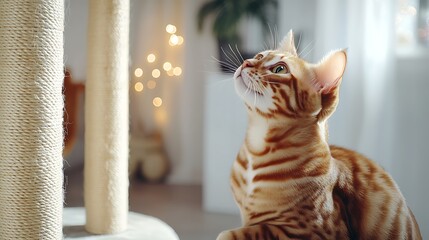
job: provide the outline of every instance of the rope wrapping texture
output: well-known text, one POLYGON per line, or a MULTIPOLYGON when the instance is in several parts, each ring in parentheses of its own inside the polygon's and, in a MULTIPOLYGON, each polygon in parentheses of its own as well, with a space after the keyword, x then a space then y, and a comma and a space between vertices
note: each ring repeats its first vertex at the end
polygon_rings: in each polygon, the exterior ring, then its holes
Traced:
POLYGON ((0 5, 0 239, 62 239, 63 176, 62 167, 63 130, 62 126, 63 116, 63 98, 62 94, 63 74, 63 42, 64 20, 64 0, 1 0, 0 5))
POLYGON ((128 208, 128 137, 129 133, 128 102, 129 81, 128 70, 129 48, 129 0, 90 0, 89 7, 88 50, 88 65, 85 98, 85 139, 84 184, 84 199, 86 211, 86 231, 97 234, 109 234, 123 231, 127 228, 128 208))

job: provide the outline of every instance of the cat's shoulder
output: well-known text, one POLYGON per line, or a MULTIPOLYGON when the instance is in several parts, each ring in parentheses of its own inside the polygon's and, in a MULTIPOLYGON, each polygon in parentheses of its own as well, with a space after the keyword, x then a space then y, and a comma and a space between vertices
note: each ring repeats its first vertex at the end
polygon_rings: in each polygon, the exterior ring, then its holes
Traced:
POLYGON ((339 169, 341 171, 349 172, 355 176, 358 174, 370 175, 377 174, 381 174, 387 178, 391 178, 390 176, 379 164, 363 155, 353 150, 333 145, 331 145, 330 148, 331 155, 339 169))
POLYGON ((353 165, 359 164, 370 165, 374 167, 378 166, 376 163, 365 156, 353 150, 338 146, 334 145, 330 145, 330 149, 331 155, 334 159, 341 163, 343 163, 347 165, 353 165))
POLYGON ((376 188, 381 185, 386 186, 390 189, 398 189, 392 177, 380 165, 361 154, 355 151, 346 148, 335 146, 330 146, 331 154, 335 162, 339 172, 338 179, 338 183, 343 186, 351 187, 356 190, 357 189, 376 188))

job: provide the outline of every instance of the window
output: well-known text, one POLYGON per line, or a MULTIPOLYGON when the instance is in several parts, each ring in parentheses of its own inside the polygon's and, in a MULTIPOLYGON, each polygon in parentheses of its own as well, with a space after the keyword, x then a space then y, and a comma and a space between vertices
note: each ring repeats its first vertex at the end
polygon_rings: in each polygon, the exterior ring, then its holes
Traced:
POLYGON ((397 0, 396 23, 396 29, 397 45, 399 48, 416 47, 429 47, 429 0, 397 0))

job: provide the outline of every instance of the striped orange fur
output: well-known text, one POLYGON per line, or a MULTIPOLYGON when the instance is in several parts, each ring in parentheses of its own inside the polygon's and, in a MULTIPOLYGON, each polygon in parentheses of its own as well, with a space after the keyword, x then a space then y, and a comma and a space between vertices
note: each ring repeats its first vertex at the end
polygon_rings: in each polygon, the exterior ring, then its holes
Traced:
POLYGON ((259 53, 252 59, 247 59, 236 71, 234 77, 236 90, 247 106, 249 122, 245 140, 232 167, 231 185, 235 199, 241 211, 243 227, 222 232, 216 239, 220 240, 243 239, 247 240, 280 239, 393 239, 422 239, 419 228, 398 187, 390 175, 374 162, 353 151, 338 147, 328 145, 326 122, 337 106, 339 86, 345 69, 347 59, 346 52, 342 50, 331 52, 319 64, 310 64, 299 58, 295 49, 292 32, 289 32, 278 49, 259 53))

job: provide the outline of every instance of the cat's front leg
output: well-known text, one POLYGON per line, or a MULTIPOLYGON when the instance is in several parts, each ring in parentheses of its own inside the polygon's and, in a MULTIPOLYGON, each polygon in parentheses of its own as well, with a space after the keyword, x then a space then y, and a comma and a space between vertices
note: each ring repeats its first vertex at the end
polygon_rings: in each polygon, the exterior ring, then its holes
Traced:
POLYGON ((274 239, 283 240, 287 240, 289 239, 287 230, 280 226, 264 224, 260 224, 262 225, 257 225, 244 227, 230 230, 222 232, 218 235, 217 240, 270 240, 274 239))

